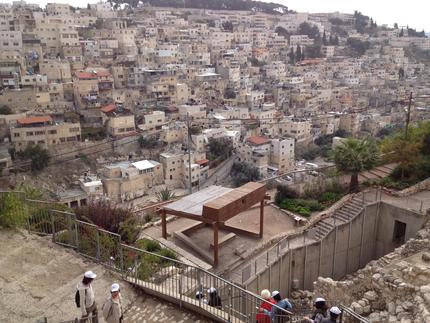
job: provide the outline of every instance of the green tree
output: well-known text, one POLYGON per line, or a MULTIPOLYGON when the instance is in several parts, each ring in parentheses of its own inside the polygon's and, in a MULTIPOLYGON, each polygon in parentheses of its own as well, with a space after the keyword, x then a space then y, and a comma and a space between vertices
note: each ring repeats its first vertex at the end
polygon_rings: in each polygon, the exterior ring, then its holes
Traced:
POLYGON ((305 47, 305 49, 304 53, 306 53, 306 57, 309 58, 321 58, 323 55, 321 49, 321 45, 315 44, 313 45, 309 45, 305 47))
POLYGON ((172 191, 167 187, 164 188, 160 190, 161 191, 156 192, 157 199, 159 202, 168 201, 174 199, 176 196, 174 192, 172 191))
POLYGON ((358 192, 358 176, 360 172, 372 169, 377 164, 380 155, 379 150, 374 141, 370 140, 361 140, 349 138, 333 150, 333 159, 338 170, 351 176, 350 184, 349 188, 350 192, 358 192))
POLYGON ((28 145, 25 150, 19 153, 20 156, 24 158, 32 160, 31 161, 31 169, 33 172, 37 172, 42 170, 47 166, 48 166, 50 160, 50 156, 48 150, 47 150, 42 147, 38 145, 28 145))
POLYGON ((363 41, 357 38, 355 38, 351 37, 347 39, 347 45, 352 49, 353 53, 357 56, 362 56, 370 47, 370 43, 367 41, 363 41))
POLYGON ((326 33, 324 30, 322 41, 324 46, 328 45, 326 33))
POLYGON ((394 23, 394 29, 398 29, 398 23, 394 23))
POLYGON ((419 153, 421 148, 420 142, 415 142, 412 140, 405 140, 404 135, 400 133, 396 135, 383 141, 381 145, 381 150, 384 154, 384 159, 389 162, 399 163, 400 175, 400 179, 403 180, 405 176, 405 170, 411 166, 419 161, 421 157, 419 153))
POLYGON ((260 180, 260 176, 258 168, 255 167, 244 162, 234 162, 231 171, 232 178, 236 186, 240 186, 248 182, 260 180))
POLYGON ((303 35, 307 35, 309 38, 314 39, 320 39, 320 34, 319 30, 317 26, 313 26, 306 22, 304 22, 300 24, 298 30, 298 34, 303 35))
POLYGON ((228 88, 225 89, 224 96, 227 99, 234 99, 236 98, 236 94, 233 88, 226 87, 228 88))
POLYGON ((302 53, 300 45, 297 45, 296 50, 296 61, 298 62, 302 60, 302 53))
POLYGON ((339 39, 338 35, 335 35, 334 39, 333 44, 334 45, 338 46, 339 44, 339 39))
POLYGON ((26 220, 27 214, 27 210, 22 195, 16 192, 8 192, 0 195, 0 226, 8 228, 15 228, 24 225, 26 220))
POLYGON ((13 112, 11 108, 5 105, 1 105, 3 106, 0 106, 0 115, 8 115, 13 114, 13 112))
POLYGON ((155 137, 151 136, 147 137, 141 136, 138 138, 138 142, 141 148, 150 149, 157 147, 158 143, 158 141, 155 137))
POLYGON ((404 36, 404 32, 403 28, 402 28, 399 34, 399 37, 403 37, 404 36))
POLYGON ((231 141, 227 138, 210 138, 209 141, 208 146, 209 150, 207 155, 209 160, 211 161, 219 159, 225 159, 232 155, 233 149, 233 145, 231 141))
POLYGON ((405 75, 404 69, 401 67, 400 67, 398 72, 399 78, 399 79, 403 79, 405 75))
POLYGON ((288 55, 289 56, 290 64, 294 64, 295 62, 295 57, 296 59, 295 55, 294 50, 293 48, 290 48, 290 51, 288 55))

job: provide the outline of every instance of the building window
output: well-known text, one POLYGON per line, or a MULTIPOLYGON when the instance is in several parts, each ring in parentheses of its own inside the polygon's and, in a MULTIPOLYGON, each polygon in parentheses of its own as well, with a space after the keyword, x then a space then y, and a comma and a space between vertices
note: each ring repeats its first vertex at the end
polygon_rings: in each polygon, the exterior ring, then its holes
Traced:
POLYGON ((57 134, 57 130, 48 130, 48 134, 57 134))
POLYGON ((14 133, 14 137, 20 137, 20 134, 18 133, 14 133))
POLYGON ((26 132, 26 136, 33 136, 33 132, 26 132))

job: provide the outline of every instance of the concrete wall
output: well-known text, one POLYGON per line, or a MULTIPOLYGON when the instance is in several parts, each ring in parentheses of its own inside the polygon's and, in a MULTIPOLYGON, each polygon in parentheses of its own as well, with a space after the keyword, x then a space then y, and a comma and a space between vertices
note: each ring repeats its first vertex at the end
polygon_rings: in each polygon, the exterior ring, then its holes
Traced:
POLYGON ((405 241, 406 241, 415 236, 417 231, 422 228, 427 219, 425 216, 405 209, 400 209, 390 204, 382 203, 380 209, 380 213, 378 227, 378 232, 376 240, 376 257, 380 257, 393 251, 398 245, 393 242, 393 233, 395 220, 406 223, 405 241))
POLYGON ((366 265, 370 261, 380 257, 392 251, 395 247, 392 241, 394 225, 394 221, 398 220, 407 224, 406 233, 406 241, 414 236, 426 221, 427 217, 410 210, 401 209, 395 206, 381 202, 369 205, 358 215, 349 222, 339 225, 320 241, 306 244, 296 248, 288 250, 258 274, 250 279, 244 284, 247 289, 258 294, 262 289, 279 290, 284 295, 289 295, 293 288, 313 290, 313 282, 317 280, 318 276, 329 277, 338 280, 366 265))

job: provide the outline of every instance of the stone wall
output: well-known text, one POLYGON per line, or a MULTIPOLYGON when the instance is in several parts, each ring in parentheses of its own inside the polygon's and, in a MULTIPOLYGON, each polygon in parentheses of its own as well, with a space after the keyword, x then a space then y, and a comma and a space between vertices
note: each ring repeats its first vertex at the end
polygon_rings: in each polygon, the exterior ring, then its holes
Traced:
POLYGON ((416 184, 401 191, 397 191, 384 188, 382 189, 385 191, 394 196, 401 197, 406 197, 421 191, 430 189, 430 178, 428 178, 416 184))
POLYGON ((329 278, 319 278, 314 284, 314 295, 324 297, 331 300, 337 300, 343 304, 349 306, 357 313, 368 317, 371 322, 379 323, 392 322, 408 323, 417 322, 430 322, 430 225, 428 221, 424 228, 418 231, 415 237, 411 239, 391 253, 375 261, 370 262, 367 266, 346 279, 341 281, 334 281, 329 278))

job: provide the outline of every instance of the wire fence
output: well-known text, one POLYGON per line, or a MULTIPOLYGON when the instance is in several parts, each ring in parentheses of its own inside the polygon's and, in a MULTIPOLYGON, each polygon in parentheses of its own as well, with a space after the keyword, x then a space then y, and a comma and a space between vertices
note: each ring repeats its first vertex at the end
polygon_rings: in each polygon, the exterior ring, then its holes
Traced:
MULTIPOLYGON (((78 253, 119 273, 127 281, 157 295, 163 295, 168 299, 191 309, 199 308, 205 312, 206 316, 216 321, 227 322, 255 322, 261 304, 267 302, 260 297, 212 273, 198 267, 186 264, 173 258, 144 250, 131 246, 122 243, 119 235, 105 230, 91 223, 78 220, 73 212, 65 211, 56 203, 27 199, 22 192, 0 192, 0 207, 7 206, 9 214, 17 218, 22 219, 29 232, 40 235, 51 236, 53 242, 63 246, 75 249, 78 253), (216 288, 216 295, 208 292, 210 288, 216 288), (199 293, 204 297, 195 297, 199 293)), ((298 322, 298 317, 282 308, 278 308, 281 314, 291 322, 298 322)))

